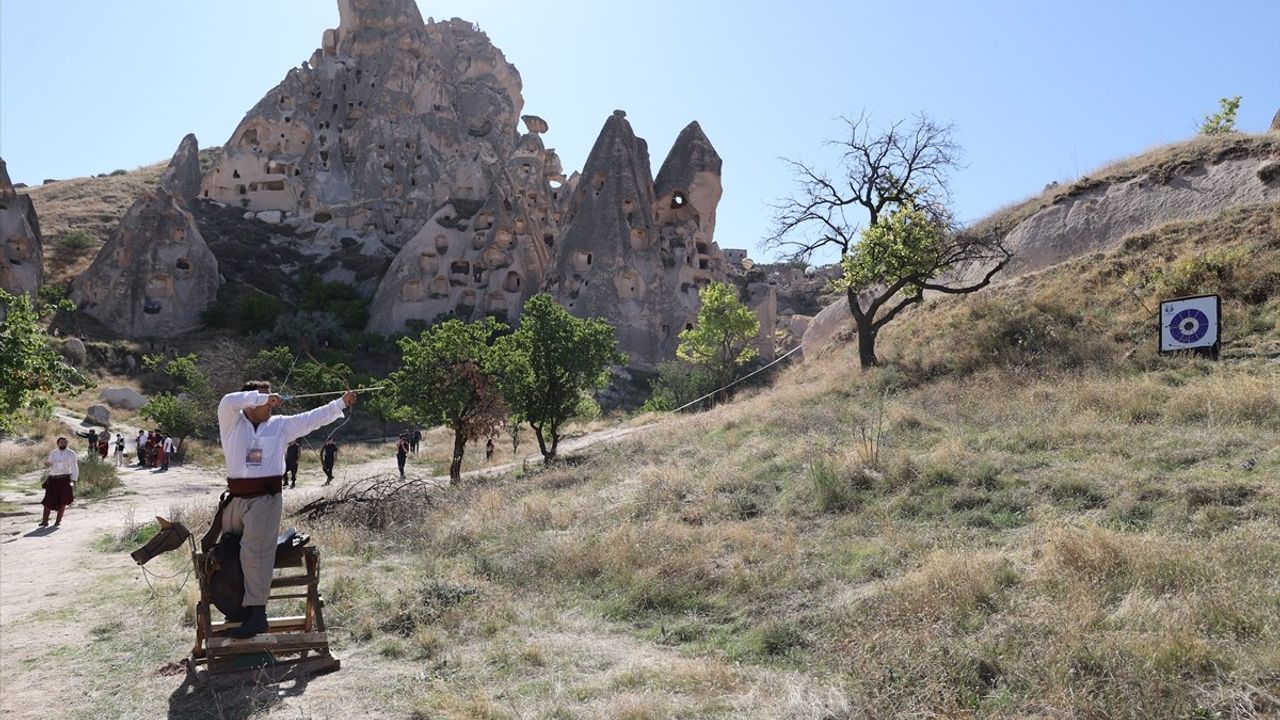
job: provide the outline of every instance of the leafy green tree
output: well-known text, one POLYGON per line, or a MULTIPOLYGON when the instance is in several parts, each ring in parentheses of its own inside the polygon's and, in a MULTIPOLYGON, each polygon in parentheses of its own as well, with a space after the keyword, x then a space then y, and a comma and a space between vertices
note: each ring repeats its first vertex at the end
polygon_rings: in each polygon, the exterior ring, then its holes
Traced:
POLYGON ((40 326, 40 318, 29 296, 23 294, 14 296, 0 288, 0 391, 0 433, 12 432, 21 413, 49 403, 46 393, 76 391, 90 385, 89 381, 73 368, 64 363, 59 355, 48 344, 48 338, 40 326))
POLYGON ((1199 133, 1205 135, 1219 135, 1231 133, 1236 131, 1235 125, 1238 111, 1241 101, 1241 96, 1236 96, 1232 98, 1221 97, 1219 111, 1212 114, 1206 114, 1198 129, 1199 133))
POLYGON ((141 416, 153 422, 155 426, 177 438, 178 444, 177 456, 184 455, 184 440, 202 429, 216 424, 217 393, 213 388, 208 375, 199 367, 196 354, 187 354, 168 359, 160 355, 151 355, 144 357, 143 363, 145 367, 165 375, 173 382, 176 393, 164 392, 153 397, 140 411, 141 416))
POLYGON ((864 230, 861 241, 842 259, 843 275, 836 286, 846 291, 849 306, 857 327, 860 362, 863 369, 878 365, 875 344, 878 332, 904 309, 923 300, 926 291, 954 294, 970 293, 985 287, 1012 257, 999 238, 983 238, 952 232, 944 220, 907 202, 864 230), (941 280, 955 269, 973 265, 984 271, 981 279, 967 284, 941 280))
POLYGON ((405 422, 408 418, 405 408, 401 406, 393 392, 375 392, 368 394, 367 399, 361 402, 359 406, 381 423, 381 435, 384 439, 388 436, 387 427, 389 423, 405 422))
POLYGON ((699 290, 701 305, 695 327, 681 332, 676 356, 709 373, 718 388, 732 381, 738 369, 756 357, 758 352, 754 345, 760 326, 758 318, 740 302, 733 287, 716 281, 699 290))
POLYGON ((497 375, 501 365, 495 340, 507 327, 491 318, 474 323, 451 320, 435 325, 416 338, 402 338, 399 342, 402 353, 402 366, 390 374, 388 380, 394 389, 395 402, 404 408, 404 418, 422 427, 444 424, 454 431, 454 444, 449 476, 453 482, 459 481, 466 442, 493 435, 503 424, 507 415, 497 375))
POLYGON ((578 318, 571 315, 548 294, 537 294, 525 302, 518 330, 498 341, 503 392, 515 415, 530 425, 534 432, 542 454, 548 462, 556 457, 561 431, 567 422, 591 407, 582 403, 583 394, 590 389, 607 385, 609 365, 625 363, 627 357, 618 351, 614 328, 603 320, 578 318))
POLYGON ((706 370, 683 361, 669 361, 660 364, 657 369, 659 374, 650 381, 650 396, 640 408, 641 412, 670 412, 712 391, 716 386, 715 381, 706 370))
POLYGON ((140 415, 149 420, 157 427, 170 434, 178 440, 178 455, 183 454, 183 446, 185 439, 201 428, 203 420, 200 405, 189 398, 166 393, 161 393, 150 400, 140 411, 140 415))

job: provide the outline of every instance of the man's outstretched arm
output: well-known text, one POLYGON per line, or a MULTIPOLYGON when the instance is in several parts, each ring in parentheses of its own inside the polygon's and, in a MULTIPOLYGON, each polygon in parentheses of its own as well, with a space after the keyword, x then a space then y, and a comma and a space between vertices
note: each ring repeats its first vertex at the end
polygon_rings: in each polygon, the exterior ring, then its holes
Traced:
POLYGON ((343 410, 355 404, 356 396, 355 391, 349 391, 341 397, 327 404, 306 412, 279 418, 282 422, 282 434, 287 442, 303 436, 318 428, 331 423, 343 417, 343 410))

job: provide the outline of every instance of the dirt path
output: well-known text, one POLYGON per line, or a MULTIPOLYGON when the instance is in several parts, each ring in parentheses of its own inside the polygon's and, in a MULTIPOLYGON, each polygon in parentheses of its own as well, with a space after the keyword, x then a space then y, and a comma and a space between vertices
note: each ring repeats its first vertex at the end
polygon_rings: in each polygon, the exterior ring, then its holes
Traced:
MULTIPOLYGON (((102 628, 103 617, 95 617, 93 598, 83 597, 83 589, 133 582, 135 588, 143 583, 140 571, 125 553, 100 553, 91 546, 105 535, 117 534, 133 520, 140 522, 157 515, 168 516, 173 507, 194 502, 215 503, 225 484, 220 471, 192 466, 174 466, 164 473, 134 466, 119 469, 124 487, 104 502, 76 502, 68 508, 61 527, 37 528, 41 510, 40 472, 19 476, 22 494, 6 493, 1 499, 19 506, 19 512, 0 519, 0 718, 46 717, 51 708, 44 673, 48 671, 48 648, 75 648, 102 628)), ((619 439, 650 426, 614 428, 563 441, 560 449, 564 454, 619 439)), ((338 481, 397 471, 393 455, 383 459, 341 467, 338 481)), ((537 456, 521 461, 466 473, 466 477, 484 477, 504 473, 524 464, 541 462, 537 456)), ((314 479, 305 479, 297 491, 300 500, 320 496, 326 490, 314 479)), ((70 690, 78 687, 84 678, 66 678, 70 690)), ((137 429, 120 428, 130 438, 137 429)), ((81 442, 70 446, 83 453, 81 442)))

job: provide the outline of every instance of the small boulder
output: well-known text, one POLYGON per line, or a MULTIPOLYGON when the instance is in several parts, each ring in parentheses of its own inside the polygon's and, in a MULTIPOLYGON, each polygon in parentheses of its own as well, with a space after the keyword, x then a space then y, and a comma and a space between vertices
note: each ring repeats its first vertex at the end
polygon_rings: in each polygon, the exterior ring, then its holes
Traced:
POLYGON ((87 411, 85 421, 91 423, 105 427, 109 427, 110 421, 110 409, 105 405, 98 404, 89 407, 87 411))
POLYGON ((284 219, 282 211, 278 210, 267 210, 256 213, 257 219, 268 224, 279 224, 284 219))
POLYGON ((78 338, 72 337, 63 342, 61 350, 61 354, 65 357, 74 362, 82 362, 87 356, 87 349, 83 341, 78 338))
POLYGON ((136 410, 146 405, 147 399, 140 393, 132 388, 122 387, 109 387, 100 392, 99 399, 112 407, 136 410))
POLYGON ((536 134, 542 134, 548 132, 549 127, 547 121, 538 116, 530 115, 524 115, 520 118, 525 124, 528 132, 536 134))

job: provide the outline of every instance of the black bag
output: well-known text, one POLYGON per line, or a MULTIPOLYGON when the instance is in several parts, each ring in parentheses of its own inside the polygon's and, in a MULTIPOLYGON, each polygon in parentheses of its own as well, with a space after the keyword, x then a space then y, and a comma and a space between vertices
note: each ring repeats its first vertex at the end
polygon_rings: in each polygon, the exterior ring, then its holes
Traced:
POLYGON ((209 579, 209 590, 212 602, 217 609, 225 615, 227 622, 241 622, 245 617, 246 613, 243 606, 244 586, 244 578, 240 558, 240 534, 223 533, 212 552, 216 564, 213 572, 209 579))

